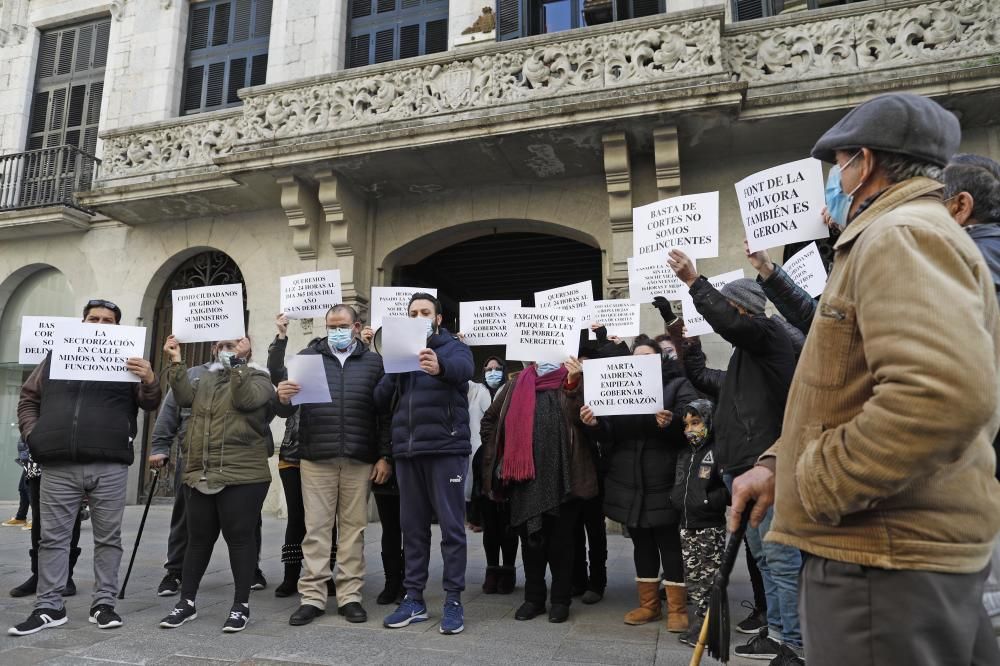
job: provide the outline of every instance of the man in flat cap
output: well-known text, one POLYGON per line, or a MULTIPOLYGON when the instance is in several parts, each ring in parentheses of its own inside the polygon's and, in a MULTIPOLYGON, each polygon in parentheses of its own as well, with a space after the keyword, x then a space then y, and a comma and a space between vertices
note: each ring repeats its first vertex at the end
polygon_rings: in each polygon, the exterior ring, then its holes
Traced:
POLYGON ((788 398, 781 438, 734 486, 732 523, 737 523, 749 500, 756 500, 749 519, 755 524, 774 501, 775 517, 768 539, 800 548, 805 554, 801 580, 801 609, 807 661, 812 665, 999 664, 1000 651, 980 599, 993 539, 1000 528, 1000 485, 994 477, 995 455, 991 444, 998 428, 998 367, 1000 363, 1000 314, 989 269, 970 237, 951 218, 942 197, 941 170, 959 147, 961 127, 953 115, 929 99, 906 93, 879 96, 852 110, 817 142, 811 154, 839 168, 841 189, 827 204, 830 211, 844 208, 844 231, 836 243, 834 266, 811 327, 788 398))

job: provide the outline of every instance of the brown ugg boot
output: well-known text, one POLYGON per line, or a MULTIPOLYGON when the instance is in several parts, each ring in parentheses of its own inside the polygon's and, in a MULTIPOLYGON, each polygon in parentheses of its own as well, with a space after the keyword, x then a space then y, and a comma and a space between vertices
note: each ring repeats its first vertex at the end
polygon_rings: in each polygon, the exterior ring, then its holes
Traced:
POLYGON ((667 624, 667 631, 674 633, 686 632, 689 628, 689 621, 687 611, 687 602, 686 587, 682 584, 673 584, 665 583, 667 595, 667 607, 668 611, 667 624))
POLYGON ((632 625, 640 625, 659 620, 662 616, 662 607, 658 594, 659 578, 644 579, 636 578, 639 601, 639 607, 628 612, 624 617, 625 624, 632 625))

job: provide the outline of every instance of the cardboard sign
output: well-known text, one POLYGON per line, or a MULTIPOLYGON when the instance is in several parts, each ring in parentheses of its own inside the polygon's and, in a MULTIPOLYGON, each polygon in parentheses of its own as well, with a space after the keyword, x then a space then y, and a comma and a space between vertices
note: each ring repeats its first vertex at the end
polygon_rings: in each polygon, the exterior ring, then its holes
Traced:
POLYGON ((820 254, 817 244, 813 242, 792 256, 783 268, 795 283, 810 295, 815 298, 822 294, 828 279, 828 275, 820 254))
POLYGON ((718 257, 719 227, 719 195, 718 191, 675 197, 633 209, 633 257, 640 258, 665 250, 680 249, 693 258, 718 257))
MULTIPOLYGON (((679 279, 667 263, 667 251, 662 251, 644 258, 628 257, 629 293, 629 300, 636 303, 652 303, 655 297, 661 296, 670 300, 677 300, 689 290, 688 286, 679 279)), ((692 258, 692 264, 696 266, 696 262, 692 258)))
POLYGON ((18 363, 22 365, 38 365, 45 357, 46 353, 52 349, 55 339, 55 330, 57 323, 62 321, 79 322, 80 318, 70 317, 22 316, 18 357, 18 363))
POLYGON ((302 404, 331 403, 332 399, 324 365, 324 357, 319 354, 297 354, 286 362, 288 380, 299 385, 300 392, 291 398, 291 404, 296 405, 302 404))
POLYGON ((173 305, 172 332, 178 341, 183 343, 204 342, 239 339, 245 336, 243 293, 243 284, 230 284, 172 291, 173 305))
POLYGON ((143 357, 145 345, 146 327, 90 324, 74 320, 65 320, 56 323, 49 378, 78 381, 125 382, 139 383, 140 378, 126 369, 127 358, 143 357))
POLYGON ((503 300, 499 301, 484 301, 460 302, 460 324, 465 344, 471 346, 494 345, 505 345, 508 341, 508 333, 513 309, 521 306, 520 301, 512 300, 503 300))
POLYGON ((280 277, 280 310, 290 319, 302 319, 316 317, 324 317, 331 307, 342 303, 340 271, 335 269, 284 276, 280 277))
POLYGON ((427 323, 425 319, 419 318, 402 318, 388 317, 382 320, 382 354, 385 373, 402 373, 421 370, 419 362, 419 353, 427 347, 427 323))
MULTIPOLYGON (((696 337, 713 333, 714 329, 697 310, 691 297, 686 293, 681 299, 683 307, 683 317, 686 330, 686 337, 696 337)), ((744 271, 741 269, 709 278, 710 283, 718 290, 730 282, 744 278, 744 271)))
POLYGON ((370 325, 375 331, 383 326, 383 319, 390 317, 397 318, 407 318, 409 300, 414 293, 427 293, 437 298, 437 288, 411 287, 371 287, 372 297, 370 315, 370 325))
POLYGON ((576 313, 578 320, 578 328, 588 328, 592 314, 593 294, 593 288, 590 280, 578 283, 535 293, 534 298, 535 308, 555 308, 576 313))
MULTIPOLYGON (((605 326, 608 336, 627 337, 634 337, 639 335, 641 330, 640 323, 640 305, 628 299, 598 300, 593 303, 593 321, 605 326)), ((596 339, 596 335, 591 330, 590 339, 596 339)))
POLYGON ((771 168, 752 175, 736 183, 737 195, 750 252, 754 252, 793 243, 829 237, 829 231, 823 222, 821 213, 825 205, 824 190, 825 185, 820 161, 812 158, 802 160, 771 168))
POLYGON ((579 331, 578 316, 575 312, 552 308, 533 308, 517 307, 512 313, 509 341, 507 345, 506 358, 510 360, 561 363, 571 356, 577 356, 579 349, 579 331))
POLYGON ((596 416, 636 414, 654 414, 663 408, 662 360, 659 354, 635 355, 583 361, 584 393, 584 403, 589 405, 596 416))

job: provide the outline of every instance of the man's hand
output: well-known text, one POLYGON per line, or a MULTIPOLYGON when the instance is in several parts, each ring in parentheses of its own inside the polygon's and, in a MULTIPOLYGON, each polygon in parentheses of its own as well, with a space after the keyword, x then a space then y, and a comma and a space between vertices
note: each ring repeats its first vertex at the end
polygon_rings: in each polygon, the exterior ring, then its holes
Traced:
POLYGON ((174 335, 169 335, 164 345, 163 350, 171 362, 181 362, 181 356, 180 345, 174 335))
POLYGON ((379 485, 386 483, 392 477, 392 467, 384 458, 380 458, 375 464, 370 475, 370 480, 379 485))
POLYGON ((244 360, 248 358, 251 352, 251 340, 247 337, 242 337, 237 343, 235 351, 237 357, 244 360))
POLYGON ((775 474, 767 467, 758 465, 736 478, 733 483, 731 509, 729 521, 729 531, 735 531, 741 522, 742 514, 749 502, 753 500, 754 504, 750 517, 750 526, 756 528, 764 518, 767 511, 774 504, 775 480, 775 474))
POLYGON ((300 392, 301 388, 298 384, 287 380, 286 380, 279 383, 277 387, 277 393, 279 400, 282 404, 290 404, 292 398, 300 392))
POLYGON ((753 253, 749 249, 748 239, 744 239, 744 248, 745 254, 752 267, 756 270, 762 279, 768 279, 772 274, 774 270, 774 265, 766 250, 761 250, 753 253))
POLYGON ((597 425, 598 421, 590 406, 586 405, 581 407, 580 415, 580 419, 583 424, 592 427, 597 425))
MULTIPOLYGON (((149 385, 154 383, 156 379, 150 363, 145 358, 133 357, 126 360, 126 369, 140 378, 143 384, 149 385)), ((178 353, 178 361, 179 359, 179 351, 178 353)))
POLYGON ((680 280, 690 287, 699 276, 693 262, 686 254, 679 250, 674 249, 669 252, 668 259, 668 264, 680 280))
POLYGON ((362 342, 366 345, 370 346, 374 337, 375 333, 373 329, 369 325, 362 328, 360 335, 362 342))
POLYGON ((150 468, 160 468, 164 467, 168 460, 168 456, 164 454, 151 454, 148 459, 148 463, 150 468))
POLYGON ((288 317, 283 313, 279 313, 276 318, 276 326, 279 338, 284 340, 287 336, 287 332, 289 321, 288 317))
POLYGON ((664 410, 658 410, 655 415, 656 422, 658 427, 662 429, 667 427, 671 422, 673 418, 673 415, 671 411, 663 409, 664 410))
POLYGON ((831 217, 826 207, 824 207, 821 213, 822 218, 823 222, 831 231, 835 231, 839 232, 843 230, 841 226, 831 217))
POLYGON ((428 348, 421 350, 418 357, 421 370, 432 376, 436 376, 440 374, 441 370, 437 355, 434 351, 428 348))
POLYGON ((583 370, 581 361, 576 358, 571 356, 562 364, 566 367, 568 374, 566 379, 567 383, 575 383, 582 374, 583 370))

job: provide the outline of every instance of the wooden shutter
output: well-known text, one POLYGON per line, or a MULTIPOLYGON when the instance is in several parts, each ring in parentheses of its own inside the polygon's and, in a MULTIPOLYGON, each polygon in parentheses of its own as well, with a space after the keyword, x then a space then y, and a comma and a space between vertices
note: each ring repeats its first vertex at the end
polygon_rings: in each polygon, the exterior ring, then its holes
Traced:
POLYGON ((350 36, 347 62, 347 68, 367 66, 371 63, 370 58, 371 35, 367 33, 350 36))
POLYGON ((655 15, 666 11, 661 0, 632 0, 632 8, 631 17, 635 18, 655 15))
POLYGON ((769 15, 766 11, 766 0, 734 0, 734 20, 739 21, 760 18, 769 15))
POLYGON ((425 54, 444 52, 448 50, 448 23, 447 19, 438 19, 426 23, 425 34, 425 54))
POLYGON ((399 52, 399 59, 413 57, 420 55, 420 40, 421 26, 418 24, 400 27, 399 52))
POLYGON ((373 8, 372 4, 372 0, 352 0, 351 11, 351 19, 358 19, 370 16, 373 8))
POLYGON ((497 0, 497 7, 496 11, 497 21, 497 39, 500 41, 519 38, 524 36, 524 0, 497 0))
POLYGON ((448 49, 448 3, 444 0, 352 0, 346 58, 347 68, 363 66, 444 51, 448 49))
POLYGON ((395 28, 386 29, 378 31, 375 35, 374 55, 373 60, 374 63, 380 63, 389 62, 395 59, 395 28))

